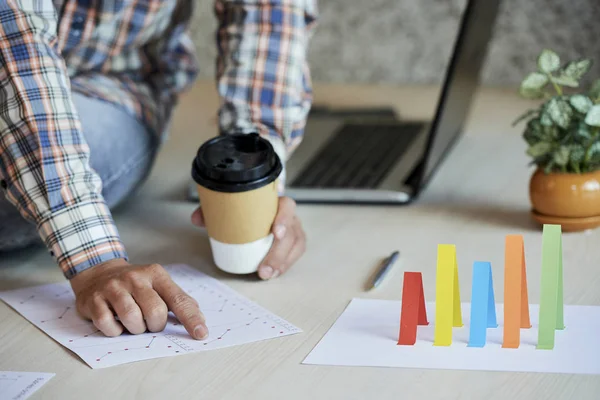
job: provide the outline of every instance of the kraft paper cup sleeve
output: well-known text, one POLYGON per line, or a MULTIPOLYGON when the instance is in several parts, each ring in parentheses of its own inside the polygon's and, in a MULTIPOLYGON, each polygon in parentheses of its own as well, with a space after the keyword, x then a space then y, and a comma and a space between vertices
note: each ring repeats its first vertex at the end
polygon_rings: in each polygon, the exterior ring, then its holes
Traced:
POLYGON ((278 202, 277 181, 257 189, 245 192, 230 193, 214 191, 198 185, 198 190, 208 234, 211 238, 219 242, 229 244, 241 244, 250 243, 266 237, 271 233, 272 225, 278 210, 278 202))

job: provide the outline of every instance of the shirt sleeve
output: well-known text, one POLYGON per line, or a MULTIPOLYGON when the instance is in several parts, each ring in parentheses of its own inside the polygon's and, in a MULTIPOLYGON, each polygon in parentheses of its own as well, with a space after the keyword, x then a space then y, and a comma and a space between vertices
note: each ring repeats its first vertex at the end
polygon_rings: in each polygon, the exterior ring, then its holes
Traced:
MULTIPOLYGON (((297 145, 301 142, 306 121, 312 102, 312 92, 310 70, 307 61, 307 48, 318 16, 316 0, 215 0, 215 12, 218 21, 217 42, 218 49, 216 79, 221 102, 219 113, 219 125, 221 133, 258 131, 263 137, 268 138, 284 163, 297 145)), ((280 183, 285 183, 285 171, 280 178, 280 183)))
POLYGON ((7 199, 14 204, 25 218, 36 224, 40 235, 67 278, 94 265, 116 258, 128 258, 106 203, 101 194, 101 180, 89 165, 89 149, 83 136, 79 119, 71 98, 70 84, 64 63, 56 48, 57 16, 52 0, 0 0, 0 179, 4 180, 7 199))

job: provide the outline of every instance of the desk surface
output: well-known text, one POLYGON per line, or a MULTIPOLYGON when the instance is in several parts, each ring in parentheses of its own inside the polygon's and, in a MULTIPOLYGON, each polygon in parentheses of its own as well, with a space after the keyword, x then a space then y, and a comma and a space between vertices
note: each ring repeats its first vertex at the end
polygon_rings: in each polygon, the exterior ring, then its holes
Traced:
MULTIPOLYGON (((521 232, 525 237, 531 302, 539 300, 541 230, 529 219, 527 189, 530 170, 519 128, 511 128, 510 123, 529 104, 516 98, 513 90, 483 89, 477 96, 465 134, 419 201, 409 206, 363 207, 301 206, 299 211, 308 235, 308 252, 287 275, 270 282, 226 276, 212 266, 205 233, 191 226, 188 219, 195 205, 183 201, 189 174, 189 163, 198 144, 215 132, 214 113, 218 102, 211 82, 200 82, 183 100, 175 118, 172 136, 160 155, 152 175, 140 193, 115 213, 117 224, 134 262, 187 263, 221 280, 263 306, 303 329, 304 333, 285 338, 192 355, 146 361, 94 371, 2 303, 0 309, 0 370, 55 372, 57 376, 36 394, 39 398, 119 398, 300 399, 310 398, 345 399, 385 398, 468 399, 529 399, 533 398, 592 399, 600 392, 600 378, 595 376, 308 366, 300 364, 353 297, 400 299, 402 269, 423 271, 426 298, 434 298, 436 247, 439 242, 457 244, 462 294, 468 302, 471 277, 470 264, 475 260, 491 260, 495 276, 502 276, 504 235, 521 232), (377 291, 364 292, 364 286, 382 258, 396 248, 402 252, 402 265, 377 291)), ((315 97, 320 105, 396 105, 403 117, 429 117, 435 107, 436 88, 347 87, 316 85, 315 97)), ((600 256, 600 230, 590 232, 564 235, 565 282, 564 303, 600 305, 600 270, 595 262, 600 256)), ((0 256, 0 290, 59 281, 63 279, 43 248, 0 256)), ((502 280, 496 280, 496 296, 502 302, 502 280)))

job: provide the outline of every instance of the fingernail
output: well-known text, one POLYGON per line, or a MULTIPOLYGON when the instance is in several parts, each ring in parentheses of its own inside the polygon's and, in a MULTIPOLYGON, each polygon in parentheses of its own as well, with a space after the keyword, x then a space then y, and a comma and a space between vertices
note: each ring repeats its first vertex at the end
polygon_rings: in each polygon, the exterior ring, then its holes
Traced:
POLYGON ((260 278, 266 280, 271 278, 273 274, 274 271, 272 267, 268 266, 264 266, 266 267, 262 267, 259 271, 259 274, 260 278))
POLYGON ((196 339, 205 339, 207 336, 208 338, 208 332, 209 334, 207 327, 203 325, 199 325, 195 327, 194 331, 194 335, 196 339))
POLYGON ((271 278, 271 279, 275 279, 276 278, 280 275, 280 271, 279 270, 275 270, 272 275, 271 278))
POLYGON ((274 233, 277 239, 282 239, 284 236, 286 232, 286 228, 285 225, 282 225, 280 224, 276 226, 274 230, 274 233))

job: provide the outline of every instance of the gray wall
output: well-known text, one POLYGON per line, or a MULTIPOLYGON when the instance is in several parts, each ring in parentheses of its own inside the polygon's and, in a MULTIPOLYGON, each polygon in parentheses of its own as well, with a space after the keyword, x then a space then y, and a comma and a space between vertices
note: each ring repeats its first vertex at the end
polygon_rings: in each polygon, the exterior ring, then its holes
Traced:
MULTIPOLYGON (((438 83, 444 73, 458 25, 466 0, 320 0, 320 24, 311 43, 309 58, 315 81, 364 83, 438 83)), ((589 76, 600 78, 600 0, 503 0, 493 40, 483 74, 484 83, 494 85, 517 84, 530 69, 535 68, 535 57, 543 47, 555 49, 564 59, 586 56, 594 59, 595 63, 589 76)), ((199 2, 193 30, 193 37, 199 52, 203 68, 202 76, 213 77, 215 52, 214 43, 215 23, 210 0, 195 0, 199 2)))

